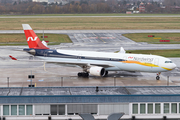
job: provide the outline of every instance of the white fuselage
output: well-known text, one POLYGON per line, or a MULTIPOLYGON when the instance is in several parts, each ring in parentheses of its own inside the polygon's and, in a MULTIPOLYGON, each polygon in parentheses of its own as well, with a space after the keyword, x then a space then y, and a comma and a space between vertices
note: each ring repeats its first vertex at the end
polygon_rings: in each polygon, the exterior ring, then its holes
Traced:
MULTIPOLYGON (((132 54, 122 53, 118 53, 98 52, 83 51, 61 50, 50 50, 50 49, 45 52, 44 56, 38 56, 42 59, 49 61, 66 61, 67 63, 78 63, 76 64, 81 63, 89 65, 94 64, 100 66, 101 66, 101 64, 109 66, 110 67, 104 67, 106 71, 131 71, 150 72, 163 72, 171 70, 175 68, 176 66, 170 59, 163 57, 155 55, 132 54)), ((73 64, 69 64, 71 66, 73 66, 73 64)))

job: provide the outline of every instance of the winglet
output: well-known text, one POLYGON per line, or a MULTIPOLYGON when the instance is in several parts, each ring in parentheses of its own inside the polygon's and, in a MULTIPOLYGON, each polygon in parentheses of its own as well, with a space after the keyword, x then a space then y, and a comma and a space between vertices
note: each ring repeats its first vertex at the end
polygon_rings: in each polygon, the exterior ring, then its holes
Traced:
POLYGON ((18 60, 16 58, 10 55, 8 56, 13 60, 18 60))

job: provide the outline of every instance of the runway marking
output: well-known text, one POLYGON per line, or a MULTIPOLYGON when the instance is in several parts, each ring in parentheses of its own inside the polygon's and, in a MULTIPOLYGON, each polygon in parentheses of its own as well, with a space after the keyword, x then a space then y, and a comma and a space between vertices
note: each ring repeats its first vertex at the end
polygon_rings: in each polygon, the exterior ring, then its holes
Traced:
POLYGON ((41 82, 45 80, 37 80, 41 82))
POLYGON ((115 39, 115 37, 101 37, 99 38, 106 39, 115 39))
POLYGON ((97 36, 93 33, 91 34, 93 34, 103 42, 106 43, 105 41, 101 39, 102 38, 97 36))
POLYGON ((44 71, 46 71, 46 67, 45 66, 46 62, 44 62, 43 68, 44 66, 44 71))

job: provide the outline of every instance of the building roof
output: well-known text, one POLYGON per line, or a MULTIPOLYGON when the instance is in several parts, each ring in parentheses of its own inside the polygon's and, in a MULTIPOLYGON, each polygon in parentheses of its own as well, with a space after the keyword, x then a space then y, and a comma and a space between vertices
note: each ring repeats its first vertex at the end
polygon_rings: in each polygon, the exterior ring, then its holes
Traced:
POLYGON ((118 86, 116 87, 98 87, 98 92, 96 91, 97 89, 96 87, 31 87, 21 87, 0 88, 0 96, 40 96, 63 95, 165 95, 176 94, 180 94, 180 87, 178 86, 130 86, 124 87, 118 86))
POLYGON ((0 88, 0 103, 102 103, 123 102, 179 102, 180 100, 180 87, 176 86, 143 86, 139 87, 98 87, 98 89, 95 87, 45 87, 23 88, 0 88))

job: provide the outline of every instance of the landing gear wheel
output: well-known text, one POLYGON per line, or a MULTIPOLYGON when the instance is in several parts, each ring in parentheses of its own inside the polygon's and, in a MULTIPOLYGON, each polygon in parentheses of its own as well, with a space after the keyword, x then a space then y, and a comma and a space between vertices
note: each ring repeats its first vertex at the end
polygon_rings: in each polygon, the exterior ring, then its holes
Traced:
POLYGON ((88 73, 84 73, 83 72, 82 77, 89 77, 89 74, 88 73))
POLYGON ((82 73, 80 71, 78 74, 78 77, 82 77, 82 73))
POLYGON ((159 80, 161 78, 158 76, 157 75, 156 80, 159 80))
POLYGON ((89 73, 85 72, 79 72, 78 75, 78 77, 89 77, 89 73))

